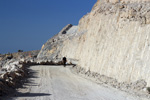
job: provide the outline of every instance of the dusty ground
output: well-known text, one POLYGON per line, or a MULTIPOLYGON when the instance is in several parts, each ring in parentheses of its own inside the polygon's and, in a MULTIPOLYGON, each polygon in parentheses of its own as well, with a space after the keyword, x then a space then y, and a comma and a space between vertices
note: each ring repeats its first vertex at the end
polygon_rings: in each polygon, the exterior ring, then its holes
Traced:
MULTIPOLYGON (((79 76, 74 74, 70 71, 69 67, 65 68, 62 66, 31 66, 30 68, 32 72, 29 74, 33 74, 32 75, 28 80, 29 82, 24 85, 24 88, 18 89, 18 93, 12 97, 7 98, 7 99, 8 100, 142 100, 140 99, 132 96, 124 92, 120 91, 116 89, 104 87, 97 84, 89 80, 83 78, 79 76)), ((5 100, 6 100, 6 98, 4 99, 5 100)))

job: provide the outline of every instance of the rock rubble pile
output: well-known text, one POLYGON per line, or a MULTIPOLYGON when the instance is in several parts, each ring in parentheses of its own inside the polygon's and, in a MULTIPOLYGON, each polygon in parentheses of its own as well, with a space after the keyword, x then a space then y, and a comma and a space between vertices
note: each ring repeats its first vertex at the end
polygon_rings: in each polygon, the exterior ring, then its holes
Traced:
POLYGON ((96 72, 93 72, 89 70, 87 72, 84 68, 77 66, 72 68, 73 72, 77 72, 75 73, 78 74, 89 79, 90 79, 94 80, 93 79, 100 84, 102 84, 106 85, 111 86, 120 90, 122 90, 128 92, 132 94, 136 94, 140 96, 144 96, 150 98, 149 93, 150 91, 147 89, 150 87, 146 87, 147 85, 147 84, 144 79, 143 81, 142 79, 134 82, 129 83, 127 82, 119 82, 115 79, 111 77, 105 76, 107 75, 102 75, 96 72))
POLYGON ((0 65, 1 66, 0 73, 0 96, 3 96, 7 94, 14 93, 14 92, 16 89, 18 87, 22 85, 23 85, 23 81, 27 76, 28 70, 28 66, 33 65, 31 64, 35 64, 36 63, 32 63, 36 61, 36 58, 39 51, 37 50, 38 51, 25 52, 21 53, 17 53, 11 54, 11 60, 10 58, 9 60, 7 55, 3 55, 1 56, 0 65), (27 55, 30 53, 32 55, 27 55))
POLYGON ((13 91, 16 87, 20 85, 21 79, 23 79, 26 75, 25 69, 25 65, 20 62, 21 61, 10 60, 12 61, 7 62, 4 67, 3 69, 2 67, 2 72, 0 74, 0 93, 1 97, 3 95, 5 95, 13 91))

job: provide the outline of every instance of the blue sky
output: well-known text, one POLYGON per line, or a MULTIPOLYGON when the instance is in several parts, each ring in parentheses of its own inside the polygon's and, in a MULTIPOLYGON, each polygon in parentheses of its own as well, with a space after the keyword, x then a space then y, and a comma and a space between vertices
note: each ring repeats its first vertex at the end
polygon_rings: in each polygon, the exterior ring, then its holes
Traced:
POLYGON ((59 32, 65 25, 70 24, 77 25, 81 17, 91 11, 91 10, 93 6, 96 2, 98 0, 0 0, 0 53, 16 52, 20 49, 25 51, 36 50, 40 50, 41 46, 50 38, 59 32))

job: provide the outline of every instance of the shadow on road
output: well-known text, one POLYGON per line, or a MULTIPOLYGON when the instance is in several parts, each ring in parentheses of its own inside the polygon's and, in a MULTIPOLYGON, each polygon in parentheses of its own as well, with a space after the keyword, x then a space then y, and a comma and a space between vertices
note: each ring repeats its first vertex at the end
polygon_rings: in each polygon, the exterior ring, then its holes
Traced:
POLYGON ((17 83, 16 82, 17 86, 11 91, 10 91, 9 95, 1 96, 0 95, 0 100, 15 100, 15 98, 20 97, 34 97, 38 96, 36 97, 41 96, 49 96, 53 94, 39 93, 31 93, 25 92, 27 93, 18 92, 17 89, 22 88, 20 89, 25 89, 29 87, 27 86, 38 86, 38 84, 32 81, 34 80, 31 79, 36 78, 40 78, 38 77, 37 76, 38 71, 34 70, 33 71, 30 67, 32 66, 30 65, 25 65, 26 69, 25 68, 25 73, 26 73, 24 78, 23 79, 19 79, 21 80, 17 83))
POLYGON ((31 97, 35 97, 48 96, 52 95, 53 94, 40 93, 18 93, 12 96, 2 97, 0 97, 0 100, 16 100, 17 97, 26 97, 24 98, 31 97))
POLYGON ((30 97, 43 96, 49 96, 53 94, 40 93, 19 93, 14 97, 30 97))
MULTIPOLYGON (((28 88, 28 86, 37 86, 39 85, 32 80, 34 78, 39 78, 37 74, 38 74, 38 70, 33 70, 30 68, 31 66, 42 65, 49 65, 58 66, 63 65, 62 62, 56 63, 55 63, 51 61, 52 62, 43 62, 39 63, 33 62, 34 63, 28 62, 23 62, 22 65, 26 68, 24 69, 25 73, 25 77, 22 78, 24 79, 20 79, 19 82, 16 83, 16 85, 15 89, 12 89, 12 91, 10 91, 9 95, 7 95, 0 97, 0 100, 12 100, 17 97, 29 97, 44 96, 49 96, 53 94, 39 93, 27 93, 29 92, 23 93, 18 91, 19 88, 24 89, 28 88)), ((77 65, 73 64, 66 64, 66 66, 70 66, 74 67, 77 65)))

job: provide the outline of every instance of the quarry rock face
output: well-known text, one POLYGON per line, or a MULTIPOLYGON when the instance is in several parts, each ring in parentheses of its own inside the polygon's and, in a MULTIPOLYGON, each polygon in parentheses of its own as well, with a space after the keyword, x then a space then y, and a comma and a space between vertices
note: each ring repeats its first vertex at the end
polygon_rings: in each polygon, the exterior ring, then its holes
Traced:
POLYGON ((85 73, 90 71, 96 73, 110 77, 116 80, 121 83, 122 82, 129 84, 133 82, 138 82, 135 87, 141 88, 139 84, 144 84, 143 86, 149 87, 150 85, 150 39, 150 0, 98 0, 92 9, 92 11, 86 15, 79 21, 79 25, 74 29, 68 28, 65 34, 59 34, 48 41, 41 50, 38 56, 39 59, 46 56, 47 57, 53 58, 66 56, 69 59, 74 59, 78 61, 77 65, 84 69, 85 73), (56 44, 52 41, 57 41, 56 44))
MULTIPOLYGON (((127 3, 128 2, 141 2, 150 1, 150 0, 105 0, 106 2, 116 3, 123 2, 127 3)), ((99 1, 101 0, 99 0, 97 0, 99 1)), ((104 0, 102 0, 103 2, 104 0)))

